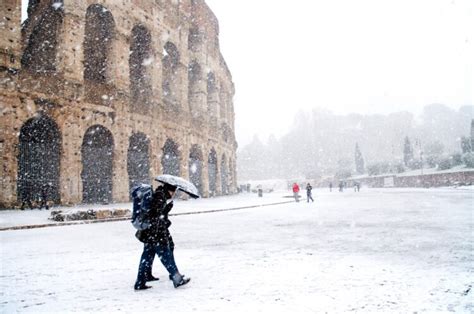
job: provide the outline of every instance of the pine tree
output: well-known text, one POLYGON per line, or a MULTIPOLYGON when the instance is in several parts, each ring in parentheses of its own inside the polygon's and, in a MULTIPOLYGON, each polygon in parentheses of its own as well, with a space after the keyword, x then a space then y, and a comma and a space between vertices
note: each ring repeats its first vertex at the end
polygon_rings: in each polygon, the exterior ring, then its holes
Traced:
POLYGON ((408 166, 409 164, 413 159, 414 158, 413 153, 413 149, 412 147, 409 139, 407 135, 405 138, 403 154, 404 154, 404 162, 405 166, 408 166))
POLYGON ((359 148, 358 143, 356 143, 355 150, 355 158, 356 172, 360 174, 363 174, 364 172, 364 160, 359 148))

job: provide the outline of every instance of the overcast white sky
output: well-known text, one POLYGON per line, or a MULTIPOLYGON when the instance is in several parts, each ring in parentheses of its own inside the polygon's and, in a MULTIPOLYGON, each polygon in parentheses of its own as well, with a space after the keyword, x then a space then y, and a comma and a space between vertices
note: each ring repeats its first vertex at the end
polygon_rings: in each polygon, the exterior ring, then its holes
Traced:
POLYGON ((433 103, 442 103, 456 109, 460 106, 473 104, 474 15, 474 1, 469 0, 247 0, 205 0, 219 20, 221 50, 233 76, 236 89, 235 102, 237 140, 241 147, 249 141, 254 133, 258 133, 263 141, 272 133, 278 136, 285 133, 292 122, 293 114, 300 108, 307 109, 317 107, 326 108, 337 113, 386 113, 403 110, 419 114, 423 106, 433 103))

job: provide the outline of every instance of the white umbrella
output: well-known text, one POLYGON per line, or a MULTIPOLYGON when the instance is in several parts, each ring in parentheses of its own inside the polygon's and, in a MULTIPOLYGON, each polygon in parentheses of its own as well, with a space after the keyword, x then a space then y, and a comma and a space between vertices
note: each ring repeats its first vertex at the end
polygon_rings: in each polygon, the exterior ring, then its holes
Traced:
POLYGON ((174 186, 179 190, 184 192, 185 193, 186 193, 193 198, 199 198, 200 196, 198 190, 195 186, 194 184, 183 178, 177 176, 166 174, 162 175, 160 175, 155 178, 156 181, 174 186))

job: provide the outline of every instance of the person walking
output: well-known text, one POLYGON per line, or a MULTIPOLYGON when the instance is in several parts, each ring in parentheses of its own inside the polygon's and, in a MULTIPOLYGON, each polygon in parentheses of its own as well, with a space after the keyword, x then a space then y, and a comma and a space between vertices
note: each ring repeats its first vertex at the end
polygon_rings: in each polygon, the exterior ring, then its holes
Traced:
POLYGON ((300 189, 298 184, 296 182, 294 183, 292 188, 294 197, 296 202, 299 202, 299 193, 300 189))
POLYGON ((314 199, 312 197, 312 187, 309 182, 308 184, 307 182, 306 188, 307 200, 308 204, 310 199, 313 203, 314 201, 314 199))
POLYGON ((329 189, 331 193, 332 191, 333 185, 331 181, 329 184, 329 189))
POLYGON ((49 184, 50 183, 43 183, 41 187, 41 197, 40 202, 38 208, 39 209, 41 210, 43 207, 47 210, 49 210, 48 200, 49 184))
POLYGON ((26 206, 32 210, 33 210, 34 207, 31 200, 32 199, 30 182, 25 182, 24 185, 20 191, 21 191, 22 201, 21 210, 24 210, 26 206))
POLYGON ((174 243, 171 235, 169 229, 171 222, 167 217, 173 206, 173 198, 176 192, 176 187, 165 183, 157 188, 153 194, 150 212, 150 227, 144 230, 137 231, 136 236, 140 241, 144 243, 144 248, 140 260, 137 278, 134 287, 135 290, 142 290, 152 288, 145 283, 148 281, 159 280, 153 276, 151 272, 155 255, 157 254, 160 260, 168 272, 170 280, 172 280, 175 288, 186 284, 191 280, 179 272, 174 256, 174 243))

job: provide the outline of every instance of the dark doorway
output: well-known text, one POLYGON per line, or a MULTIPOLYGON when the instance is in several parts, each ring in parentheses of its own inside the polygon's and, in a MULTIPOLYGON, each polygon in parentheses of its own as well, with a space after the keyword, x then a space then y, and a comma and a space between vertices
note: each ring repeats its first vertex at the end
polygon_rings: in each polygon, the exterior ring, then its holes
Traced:
POLYGON ((225 155, 222 156, 221 167, 221 179, 222 195, 226 195, 229 194, 228 183, 228 172, 227 163, 225 155))
POLYGON ((17 191, 17 198, 20 202, 29 201, 38 201, 44 198, 55 203, 60 203, 60 198, 59 187, 60 165, 61 138, 57 124, 50 118, 46 116, 39 116, 41 117, 29 119, 22 127, 20 131, 19 142, 18 170, 17 191))
POLYGON ((163 155, 161 160, 164 174, 167 174, 179 176, 180 174, 180 167, 179 148, 177 144, 172 140, 168 139, 165 144, 163 148, 163 155))
POLYGON ((134 133, 130 138, 128 151, 127 162, 127 168, 129 179, 129 187, 130 189, 134 186, 140 183, 145 183, 150 184, 150 178, 149 173, 150 169, 149 152, 149 140, 145 134, 141 133, 134 133))
POLYGON ((209 153, 208 160, 208 165, 209 185, 209 197, 216 196, 217 190, 216 192, 217 185, 216 180, 217 182, 217 169, 218 171, 217 162, 217 155, 214 149, 211 149, 211 152, 209 153))
POLYGON ((203 165, 202 158, 202 153, 198 146, 197 145, 193 145, 189 156, 189 178, 192 183, 196 186, 200 194, 202 195, 202 163, 203 165))
POLYGON ((114 148, 113 137, 110 131, 104 127, 99 125, 94 125, 87 130, 84 136, 82 147, 82 163, 83 169, 81 175, 83 186, 83 203, 108 203, 112 201, 113 175, 113 150, 114 148))

